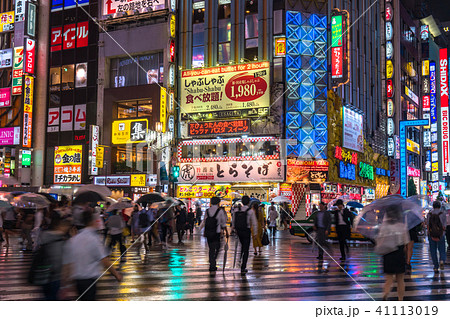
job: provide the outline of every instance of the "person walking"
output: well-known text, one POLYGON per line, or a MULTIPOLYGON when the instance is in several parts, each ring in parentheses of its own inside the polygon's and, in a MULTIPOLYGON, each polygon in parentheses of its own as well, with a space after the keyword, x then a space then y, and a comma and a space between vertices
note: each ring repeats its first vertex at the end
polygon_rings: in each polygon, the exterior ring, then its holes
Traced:
POLYGON ((328 236, 331 226, 331 214, 327 210, 327 205, 323 202, 319 202, 319 209, 316 213, 314 221, 314 225, 313 228, 317 235, 316 239, 319 253, 317 259, 323 260, 324 248, 329 248, 327 240, 328 236))
POLYGON ((115 209, 112 216, 109 217, 106 223, 110 236, 109 250, 110 250, 111 254, 113 249, 118 242, 119 245, 121 259, 121 263, 125 261, 125 257, 124 255, 126 248, 123 242, 123 238, 122 234, 125 227, 125 222, 122 216, 121 211, 115 209))
POLYGON ((187 230, 188 230, 190 235, 194 234, 193 233, 193 231, 194 225, 195 215, 192 209, 191 207, 187 215, 187 230))
POLYGON ((428 234, 429 246, 430 252, 434 267, 434 271, 437 272, 440 270, 444 270, 444 265, 446 260, 445 239, 444 233, 447 225, 446 222, 446 217, 444 213, 441 209, 441 202, 437 201, 433 201, 433 209, 427 216, 428 234), (437 253, 439 250, 439 259, 437 253))
POLYGON ((450 250, 450 210, 447 210, 446 215, 446 233, 447 245, 447 249, 450 250))
POLYGON ((200 230, 204 228, 204 237, 206 237, 208 243, 209 253, 209 271, 213 272, 217 271, 216 261, 220 250, 221 242, 221 238, 224 231, 228 239, 229 236, 226 224, 227 219, 226 214, 223 208, 219 206, 221 199, 218 197, 213 197, 211 200, 211 206, 207 209, 205 214, 205 218, 200 225, 200 230))
POLYGON ((252 210, 256 212, 257 226, 257 227, 256 231, 252 231, 252 234, 254 253, 255 256, 262 253, 262 238, 266 223, 265 221, 264 210, 264 205, 260 206, 258 202, 254 202, 254 204, 252 204, 252 210))
POLYGON ((241 264, 241 275, 244 275, 248 272, 246 268, 249 254, 249 250, 251 238, 251 228, 255 231, 257 230, 257 221, 255 215, 255 211, 252 210, 250 206, 250 199, 246 194, 241 200, 243 205, 239 211, 234 211, 232 218, 232 229, 236 231, 238 237, 241 244, 241 253, 240 253, 242 261, 241 264))
POLYGON ((180 205, 178 205, 175 209, 176 228, 178 236, 178 244, 182 245, 183 243, 183 235, 184 237, 186 227, 187 219, 186 209, 180 205))
POLYGON ((10 239, 9 241, 11 235, 14 234, 14 229, 16 225, 16 215, 14 209, 11 207, 6 209, 6 210, 2 212, 3 228, 6 242, 5 247, 9 247, 10 243, 10 239))
POLYGON ((275 206, 273 202, 272 202, 270 208, 269 206, 268 218, 269 228, 271 235, 272 238, 275 238, 275 236, 277 228, 277 220, 279 216, 279 215, 275 206))
POLYGON ((280 215, 280 226, 283 225, 283 230, 284 230, 288 229, 288 220, 290 220, 290 212, 287 203, 283 203, 281 204, 280 215))
POLYGON ((349 239, 351 234, 351 226, 353 222, 353 216, 349 210, 345 208, 342 200, 338 199, 335 204, 338 209, 334 211, 336 230, 340 248, 341 256, 340 260, 345 262, 346 258, 346 251, 348 254, 349 248, 347 243, 347 239, 349 239))
MULTIPOLYGON (((82 215, 82 222, 85 227, 80 230, 79 233, 69 240, 66 257, 63 259, 63 263, 68 269, 66 276, 70 276, 75 281, 78 294, 78 300, 83 301, 92 301, 96 300, 96 283, 103 273, 103 269, 107 269, 119 282, 122 281, 122 275, 112 266, 107 253, 97 232, 95 225, 95 221, 93 213, 89 210, 85 210, 82 215)), ((67 277, 64 278, 67 282, 67 277)))
POLYGON ((197 225, 199 226, 201 224, 202 220, 202 213, 203 215, 201 208, 201 206, 200 205, 196 205, 196 217, 197 225))
POLYGON ((130 218, 131 234, 131 243, 134 243, 136 235, 137 235, 141 232, 138 230, 139 226, 139 206, 137 205, 135 205, 132 213, 130 218))

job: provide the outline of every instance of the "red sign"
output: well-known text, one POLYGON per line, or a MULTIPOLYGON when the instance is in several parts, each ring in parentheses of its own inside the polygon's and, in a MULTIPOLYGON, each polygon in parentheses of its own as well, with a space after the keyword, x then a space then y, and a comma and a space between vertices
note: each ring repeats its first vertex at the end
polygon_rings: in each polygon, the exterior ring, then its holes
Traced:
POLYGON ((51 52, 60 51, 58 50, 64 49, 64 50, 77 48, 84 47, 88 45, 88 28, 89 22, 85 21, 77 24, 69 24, 64 26, 64 30, 62 27, 56 27, 52 28, 51 33, 51 52))
POLYGON ((423 98, 423 111, 426 112, 430 112, 430 96, 428 95, 424 95, 423 98))
POLYGON ((391 21, 393 16, 393 9, 390 3, 388 3, 386 4, 385 15, 386 21, 391 21))
POLYGON ((35 40, 27 38, 26 43, 26 53, 25 68, 25 72, 30 74, 34 74, 35 64, 36 49, 35 46, 35 40))
POLYGON ((245 133, 249 132, 250 124, 250 120, 231 120, 227 121, 206 122, 192 123, 188 123, 188 134, 191 136, 197 136, 215 134, 224 134, 241 133, 245 133))
POLYGON ((342 78, 343 76, 343 48, 341 47, 332 47, 332 66, 331 64, 332 70, 332 78, 342 78))
POLYGON ((407 169, 407 176, 418 177, 420 177, 421 173, 419 169, 413 168, 408 166, 407 169))
POLYGON ((393 81, 390 79, 389 78, 386 82, 387 93, 387 97, 389 98, 393 97, 394 94, 393 81))
POLYGON ((175 62, 175 40, 173 39, 170 40, 169 50, 169 54, 170 62, 175 62))
POLYGON ((265 79, 261 77, 257 77, 253 74, 248 74, 247 72, 243 72, 236 75, 231 78, 228 82, 225 87, 225 93, 228 98, 233 101, 240 102, 247 102, 252 101, 263 96, 267 90, 268 85, 265 79))
POLYGON ((448 72, 448 61, 447 48, 443 49, 440 49, 440 90, 441 112, 441 130, 442 134, 441 138, 442 142, 443 175, 446 176, 450 173, 450 136, 449 127, 450 123, 449 114, 449 95, 448 72))
POLYGON ((447 50, 446 48, 444 49, 440 49, 440 85, 441 107, 443 106, 445 107, 449 105, 449 94, 448 73, 448 59, 447 50))

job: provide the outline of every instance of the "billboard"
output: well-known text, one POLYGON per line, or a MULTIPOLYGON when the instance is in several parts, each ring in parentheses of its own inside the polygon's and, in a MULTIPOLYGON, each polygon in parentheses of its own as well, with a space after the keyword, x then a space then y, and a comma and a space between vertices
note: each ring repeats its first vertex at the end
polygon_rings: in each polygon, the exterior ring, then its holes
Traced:
POLYGON ((14 11, 10 11, 8 12, 0 13, 0 32, 6 32, 13 31, 14 29, 14 11))
POLYGON ((207 185, 178 185, 177 190, 177 198, 211 198, 217 196, 221 196, 229 194, 231 191, 231 185, 213 185, 215 186, 207 185))
POLYGON ((7 49, 3 50, 0 50, 0 68, 8 68, 13 66, 13 49, 7 49))
POLYGON ((12 82, 12 95, 18 95, 22 94, 22 80, 24 60, 23 57, 24 51, 24 47, 22 46, 20 47, 15 47, 14 50, 14 54, 12 82))
POLYGON ((51 10, 52 12, 57 11, 59 11, 65 9, 75 8, 77 5, 78 2, 78 6, 82 6, 87 5, 89 4, 89 0, 52 0, 51 10))
POLYGON ((270 106, 270 78, 269 74, 270 66, 269 62, 265 61, 263 62, 234 65, 183 71, 181 81, 181 113, 195 114, 208 112, 227 111, 242 109, 252 109, 270 106))
POLYGON ((118 120, 113 122, 112 129, 112 143, 115 144, 140 143, 145 141, 148 125, 148 119, 137 119, 135 120, 118 120))
POLYGON ((343 147, 356 151, 360 152, 364 152, 363 122, 363 115, 358 113, 351 109, 347 107, 343 107, 343 147))
POLYGON ((64 25, 64 27, 53 27, 51 30, 50 48, 51 52, 71 49, 88 46, 89 25, 89 21, 82 22, 64 25))
POLYGON ((450 171, 450 151, 449 146, 450 142, 449 121, 449 94, 448 71, 448 61, 447 48, 443 49, 440 49, 440 64, 439 62, 440 70, 440 90, 441 112, 441 130, 442 134, 441 138, 442 144, 442 172, 444 176, 449 175, 450 171))
POLYGON ((0 88, 0 108, 3 107, 10 107, 11 105, 11 88, 0 88))
POLYGON ((90 175, 98 175, 98 169, 96 165, 97 155, 97 148, 99 144, 100 130, 99 126, 95 125, 91 125, 90 128, 90 133, 91 141, 90 148, 91 152, 90 157, 90 175))
POLYGON ((26 51, 25 56, 26 54, 25 65, 25 72, 30 74, 34 74, 35 65, 36 51, 36 41, 30 38, 26 39, 26 51))
POLYGON ((29 2, 31 3, 28 3, 27 24, 26 27, 26 34, 32 37, 35 37, 36 33, 36 4, 29 2))
POLYGON ((107 15, 124 12, 138 10, 148 9, 152 11, 160 10, 165 8, 165 0, 149 0, 145 1, 139 0, 130 0, 126 1, 120 0, 103 0, 103 15, 107 15))
POLYGON ((193 183, 198 182, 250 182, 273 181, 280 181, 284 180, 284 166, 280 160, 260 160, 256 161, 240 161, 218 162, 184 163, 180 164, 180 175, 178 179, 181 182, 193 183))
POLYGON ((25 5, 26 1, 24 0, 16 0, 15 3, 15 22, 20 22, 25 20, 25 5))
POLYGON ((0 128, 0 145, 3 146, 12 145, 16 145, 20 144, 20 127, 10 127, 6 128, 0 128))
POLYGON ((33 103, 34 83, 34 79, 32 76, 26 75, 25 78, 24 88, 25 92, 24 101, 23 124, 23 136, 22 147, 31 147, 32 137, 32 119, 33 103))
POLYGON ((82 160, 82 145, 74 145, 72 146, 56 146, 54 156, 54 184, 81 184, 82 160))
POLYGON ((235 134, 248 133, 250 130, 250 120, 247 119, 243 120, 230 120, 226 121, 206 122, 196 122, 188 124, 188 135, 191 136, 218 135, 216 134, 235 134))

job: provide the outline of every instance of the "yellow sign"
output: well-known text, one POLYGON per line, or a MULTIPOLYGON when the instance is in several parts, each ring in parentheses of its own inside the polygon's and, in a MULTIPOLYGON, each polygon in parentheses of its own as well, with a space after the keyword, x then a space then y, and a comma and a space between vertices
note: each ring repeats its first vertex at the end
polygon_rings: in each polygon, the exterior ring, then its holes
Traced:
POLYGON ((170 17, 170 37, 175 38, 176 34, 176 19, 174 14, 171 14, 170 17))
POLYGON ((34 77, 27 75, 25 76, 24 93, 24 101, 23 124, 23 136, 22 147, 31 147, 32 143, 32 118, 33 104, 34 82, 34 77))
POLYGON ((137 119, 135 120, 118 120, 113 122, 112 129, 112 143, 115 144, 140 143, 145 141, 148 125, 148 119, 137 119))
POLYGON ((407 150, 415 153, 420 155, 420 145, 409 139, 407 139, 407 150))
POLYGON ((439 163, 437 162, 433 162, 432 165, 432 172, 436 172, 439 171, 439 163))
POLYGON ((388 79, 392 78, 393 76, 394 71, 394 67, 392 62, 391 60, 387 60, 386 63, 386 75, 388 79))
POLYGON ((10 12, 5 12, 0 14, 0 28, 1 32, 6 32, 15 30, 14 29, 14 11, 8 11, 10 12))
POLYGON ((423 60, 422 63, 422 76, 428 76, 429 74, 429 60, 423 60))
POLYGON ((82 162, 82 153, 83 145, 73 145, 71 146, 55 146, 54 163, 54 184, 81 184, 82 162))
POLYGON ((96 158, 96 167, 99 168, 103 168, 104 158, 104 148, 103 146, 99 146, 97 147, 96 158))
POLYGON ((231 191, 231 185, 217 185, 213 186, 207 185, 200 186, 196 185, 193 186, 189 185, 179 185, 177 189, 178 198, 211 198, 215 196, 224 197, 228 195, 231 191))
POLYGON ((162 124, 162 131, 163 133, 166 131, 166 127, 167 109, 167 104, 166 106, 167 100, 167 96, 166 89, 161 87, 160 92, 160 121, 162 124))
POLYGON ((278 37, 274 38, 274 52, 275 57, 284 57, 286 54, 286 38, 284 37, 278 37))
POLYGON ((131 177, 130 186, 133 187, 145 187, 146 185, 146 174, 132 174, 131 177))

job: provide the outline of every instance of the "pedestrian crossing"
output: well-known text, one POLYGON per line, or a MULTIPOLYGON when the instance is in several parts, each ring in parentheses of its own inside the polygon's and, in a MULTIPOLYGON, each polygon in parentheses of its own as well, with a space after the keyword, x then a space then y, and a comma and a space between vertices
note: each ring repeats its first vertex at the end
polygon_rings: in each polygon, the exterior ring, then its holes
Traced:
MULTIPOLYGON (((202 236, 196 234, 185 240, 185 245, 169 244, 167 251, 158 246, 152 247, 149 254, 137 254, 135 247, 131 248, 127 254, 126 263, 115 264, 124 276, 124 281, 118 284, 111 275, 107 274, 99 280, 97 287, 97 300, 185 300, 189 301, 222 300, 234 301, 245 300, 373 300, 381 300, 383 279, 381 258, 373 252, 373 246, 367 243, 353 243, 350 248, 350 256, 346 262, 338 264, 326 256, 322 264, 316 259, 317 251, 303 239, 289 235, 287 231, 280 231, 269 246, 263 248, 263 254, 254 256, 251 248, 247 276, 241 276, 238 266, 233 270, 235 239, 230 239, 225 272, 222 271, 223 259, 223 249, 218 259, 219 270, 212 276, 208 270, 208 253, 206 241, 202 236)), ((416 243, 412 262, 413 272, 405 278, 406 287, 405 300, 450 300, 450 268, 434 275, 426 243, 416 243)), ((20 251, 20 246, 13 244, 10 248, 2 247, 0 253, 0 300, 43 300, 40 288, 27 284, 26 278, 31 260, 31 253, 20 251)), ((333 244, 333 253, 337 260, 340 256, 338 246, 333 244)), ((112 255, 112 259, 120 257, 117 249, 112 255)))

